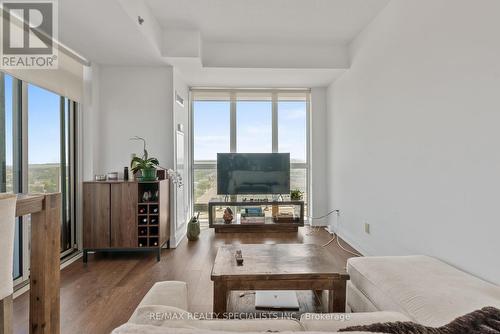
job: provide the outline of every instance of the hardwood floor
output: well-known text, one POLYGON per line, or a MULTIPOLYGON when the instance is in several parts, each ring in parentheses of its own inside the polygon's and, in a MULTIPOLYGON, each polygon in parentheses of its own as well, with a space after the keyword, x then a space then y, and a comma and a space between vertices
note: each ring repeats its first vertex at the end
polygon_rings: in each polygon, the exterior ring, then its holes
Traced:
MULTIPOLYGON (((183 240, 177 249, 163 250, 161 261, 157 263, 155 254, 124 253, 89 255, 89 262, 85 266, 80 259, 61 271, 61 333, 75 334, 84 333, 100 334, 109 333, 115 328, 126 322, 142 298, 155 282, 166 280, 178 280, 188 282, 190 312, 212 312, 213 285, 209 277, 218 246, 223 244, 254 243, 304 243, 325 244, 331 237, 325 230, 314 230, 308 227, 303 227, 296 233, 242 233, 238 234, 226 233, 215 234, 212 229, 203 229, 198 242, 190 242, 183 240)), ((14 300, 14 334, 28 334, 28 310, 29 294, 26 293, 14 300)), ((323 307, 321 301, 311 292, 300 292, 299 297, 301 311, 318 311, 323 307)), ((228 310, 237 307, 239 312, 247 312, 254 311, 252 294, 242 297, 233 293, 228 310)), ((352 256, 339 248, 334 242, 325 247, 339 266, 345 266, 347 259, 352 256)))

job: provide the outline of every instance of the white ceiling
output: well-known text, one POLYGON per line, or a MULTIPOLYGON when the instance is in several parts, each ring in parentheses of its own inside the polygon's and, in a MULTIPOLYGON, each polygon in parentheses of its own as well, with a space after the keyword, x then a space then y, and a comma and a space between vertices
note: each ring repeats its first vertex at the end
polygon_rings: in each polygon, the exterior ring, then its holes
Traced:
POLYGON ((180 72, 190 86, 288 87, 309 87, 326 85, 333 81, 348 67, 347 46, 372 19, 382 10, 389 0, 84 0, 59 0, 59 37, 62 42, 82 55, 92 62, 109 65, 165 66, 172 65, 180 72), (189 44, 183 39, 179 40, 168 37, 187 30, 190 35, 189 44), (147 18, 143 26, 137 23, 137 15, 147 18), (174 58, 165 52, 166 44, 169 50, 177 50, 174 58), (255 50, 256 56, 249 54, 248 50, 255 50), (189 54, 183 54, 183 50, 189 50, 189 54))
POLYGON ((165 63, 149 44, 140 30, 135 26, 118 1, 114 0, 59 0, 59 38, 63 43, 79 53, 90 61, 101 64, 120 65, 164 65, 165 63))
POLYGON ((341 75, 346 70, 338 69, 293 69, 271 68, 254 69, 242 68, 220 68, 202 67, 198 61, 190 59, 178 59, 172 61, 174 65, 188 85, 195 87, 248 88, 299 88, 322 87, 327 86, 341 75))
POLYGON ((195 29, 200 30, 204 39, 220 42, 246 42, 315 43, 350 42, 379 11, 387 4, 389 0, 166 0, 146 0, 162 27, 169 28, 195 29))

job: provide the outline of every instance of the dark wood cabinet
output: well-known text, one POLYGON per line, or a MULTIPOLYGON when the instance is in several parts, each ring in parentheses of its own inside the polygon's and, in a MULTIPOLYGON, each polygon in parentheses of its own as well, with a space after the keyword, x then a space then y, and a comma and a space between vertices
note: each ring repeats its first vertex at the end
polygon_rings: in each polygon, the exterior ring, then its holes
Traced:
POLYGON ((169 248, 170 230, 169 199, 169 179, 149 182, 121 181, 83 182, 83 240, 84 262, 87 262, 88 251, 152 251, 157 253, 158 260, 160 259, 161 249, 165 244, 169 248))
POLYGON ((84 183, 83 188, 83 244, 84 248, 95 249, 109 247, 110 233, 110 226, 109 222, 110 214, 110 184, 84 183))
POLYGON ((110 247, 117 248, 133 248, 137 246, 137 217, 138 195, 137 184, 126 182, 116 183, 110 185, 111 189, 110 204, 110 247))

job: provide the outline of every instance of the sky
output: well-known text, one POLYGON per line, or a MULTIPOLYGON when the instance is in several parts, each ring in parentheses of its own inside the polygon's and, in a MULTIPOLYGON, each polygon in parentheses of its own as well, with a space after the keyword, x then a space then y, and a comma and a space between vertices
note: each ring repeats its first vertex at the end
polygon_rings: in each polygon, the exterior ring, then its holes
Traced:
MULTIPOLYGON (((60 99, 59 95, 30 84, 28 87, 28 156, 29 164, 56 163, 60 163, 60 99)), ((5 74, 5 99, 6 121, 6 164, 11 167, 13 158, 12 123, 12 77, 5 74)))
MULTIPOLYGON (((193 105, 194 113, 194 160, 216 160, 216 153, 224 153, 230 151, 230 103, 226 101, 194 101, 193 105)), ((237 151, 243 153, 264 153, 272 151, 272 105, 270 101, 238 101, 236 106, 237 112, 237 151)), ((278 106, 278 142, 279 152, 291 154, 291 160, 306 161, 306 126, 307 122, 306 115, 306 101, 279 101, 278 106)))

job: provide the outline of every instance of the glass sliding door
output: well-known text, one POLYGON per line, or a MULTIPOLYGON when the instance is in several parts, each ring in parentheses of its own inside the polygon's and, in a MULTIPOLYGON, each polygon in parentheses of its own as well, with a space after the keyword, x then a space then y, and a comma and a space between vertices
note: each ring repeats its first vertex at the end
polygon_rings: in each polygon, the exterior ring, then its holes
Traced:
POLYGON ((28 84, 28 191, 31 193, 44 193, 57 192, 61 191, 61 116, 60 107, 61 99, 59 95, 31 84, 28 84))
MULTIPOLYGON (((27 193, 25 192, 41 193, 61 192, 63 203, 61 213, 61 257, 73 251, 76 243, 75 226, 76 152, 76 115, 79 104, 67 98, 37 86, 24 82, 0 71, 0 192, 27 193)), ((17 218, 14 255, 14 284, 20 284, 29 278, 29 216, 17 218)))
POLYGON ((72 159, 72 136, 74 132, 73 101, 49 91, 28 83, 28 191, 39 193, 61 192, 62 197, 61 228, 61 252, 72 249, 73 243, 72 233, 74 220, 72 183, 74 165, 72 159))

